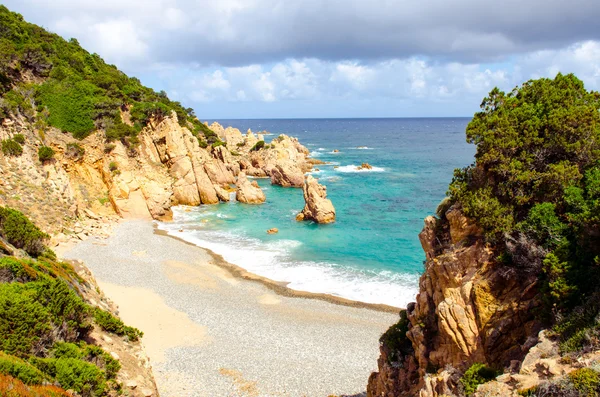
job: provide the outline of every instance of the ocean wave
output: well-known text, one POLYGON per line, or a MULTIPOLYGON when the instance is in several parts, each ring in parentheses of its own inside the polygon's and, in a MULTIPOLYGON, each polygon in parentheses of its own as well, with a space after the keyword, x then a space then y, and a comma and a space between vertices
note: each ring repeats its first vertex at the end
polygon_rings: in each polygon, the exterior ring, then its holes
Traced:
POLYGON ((322 156, 323 153, 321 152, 315 151, 311 151, 310 153, 310 157, 318 157, 322 156))
POLYGON ((347 165, 345 166, 339 166, 338 168, 334 169, 339 172, 346 173, 354 173, 373 172, 386 172, 385 168, 372 166, 372 168, 370 169, 358 169, 359 165, 347 165))
POLYGON ((375 149, 370 147, 364 146, 358 146, 360 147, 355 147, 349 148, 347 149, 356 150, 373 150, 375 149))
POLYGON ((287 282, 289 288, 300 291, 329 294, 343 298, 362 302, 404 307, 416 297, 419 275, 386 271, 376 271, 332 263, 294 260, 294 251, 301 248, 302 242, 291 239, 264 241, 249 237, 235 230, 222 231, 199 229, 195 227, 199 221, 191 221, 182 208, 175 206, 173 222, 158 222, 158 228, 194 244, 211 250, 223 256, 225 260, 258 275, 279 282, 287 282))

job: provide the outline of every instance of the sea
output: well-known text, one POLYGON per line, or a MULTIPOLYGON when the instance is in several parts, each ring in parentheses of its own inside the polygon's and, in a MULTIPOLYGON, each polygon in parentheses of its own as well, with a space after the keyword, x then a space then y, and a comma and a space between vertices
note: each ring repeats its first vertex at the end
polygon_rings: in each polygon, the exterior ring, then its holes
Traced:
POLYGON ((475 146, 466 142, 465 130, 470 118, 387 118, 383 119, 279 119, 209 120, 238 128, 244 133, 250 128, 253 132, 266 130, 273 134, 264 136, 267 143, 281 133, 297 137, 310 151, 310 156, 328 163, 317 167, 311 174, 327 187, 327 193, 336 208, 336 223, 324 225, 294 220, 304 205, 302 190, 271 185, 269 179, 256 179, 268 198, 263 205, 246 205, 234 201, 217 205, 174 208, 174 221, 158 224, 160 228, 171 234, 222 255, 224 259, 255 274, 280 282, 295 290, 329 294, 357 301, 403 307, 416 298, 419 277, 423 270, 425 257, 418 238, 425 217, 434 214, 438 204, 445 197, 454 169, 467 166, 474 161, 475 146), (362 163, 368 163, 374 168, 357 170, 362 163), (278 234, 266 234, 269 228, 278 228, 278 234))

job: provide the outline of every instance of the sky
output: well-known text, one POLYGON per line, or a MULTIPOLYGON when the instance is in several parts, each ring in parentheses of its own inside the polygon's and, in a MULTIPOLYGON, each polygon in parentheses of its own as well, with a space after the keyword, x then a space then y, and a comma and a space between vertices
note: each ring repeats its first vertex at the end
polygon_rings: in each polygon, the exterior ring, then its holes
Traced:
POLYGON ((194 108, 201 119, 245 118, 410 117, 472 116, 487 93, 495 87, 508 91, 530 78, 553 77, 558 73, 575 73, 589 89, 600 90, 600 0, 336 0, 52 0, 5 0, 3 5, 22 14, 24 18, 66 38, 76 37, 81 45, 158 91, 165 90, 172 99, 194 108))

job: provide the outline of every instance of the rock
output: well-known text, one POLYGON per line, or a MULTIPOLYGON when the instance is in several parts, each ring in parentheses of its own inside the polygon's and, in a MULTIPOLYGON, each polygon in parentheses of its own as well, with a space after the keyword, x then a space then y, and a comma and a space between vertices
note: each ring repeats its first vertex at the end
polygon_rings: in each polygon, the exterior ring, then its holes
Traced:
POLYGON ((134 380, 128 380, 126 383, 126 387, 133 390, 133 389, 137 388, 138 385, 136 381, 134 380))
POLYGON ((363 163, 355 169, 360 170, 371 170, 373 168, 370 164, 366 163, 363 163))
POLYGON ((301 212, 297 214, 295 218, 298 221, 303 221, 305 219, 305 215, 301 212))
POLYGON ((453 244, 456 244, 470 236, 478 236, 482 234, 480 228, 473 222, 467 218, 459 207, 453 206, 446 212, 446 218, 448 219, 450 227, 450 235, 453 244))
POLYGON ((264 192, 258 186, 254 180, 255 186, 247 179, 245 172, 242 171, 238 176, 236 193, 236 200, 243 203, 252 204, 260 204, 266 201, 266 198, 264 192))
POLYGON ((334 153, 339 153, 339 150, 338 149, 334 149, 333 152, 334 153))
POLYGON ((152 390, 148 388, 143 388, 142 387, 141 392, 144 397, 149 397, 153 396, 154 393, 153 390, 152 390))
POLYGON ((274 234, 278 233, 278 229, 276 228, 270 228, 272 229, 268 229, 267 232, 269 234, 274 234))
POLYGON ((99 216, 97 215, 92 211, 91 210, 86 208, 85 210, 84 208, 84 213, 90 218, 94 220, 98 220, 99 218, 99 216))
POLYGON ((301 170, 295 165, 289 161, 283 161, 276 164, 274 168, 271 171, 271 183, 285 187, 302 187, 304 183, 304 176, 301 170))
POLYGON ((318 223, 331 223, 335 221, 335 209, 330 200, 326 198, 326 187, 318 183, 319 182, 310 175, 307 177, 303 186, 303 193, 305 201, 305 206, 301 213, 303 216, 301 220, 314 220, 318 223))

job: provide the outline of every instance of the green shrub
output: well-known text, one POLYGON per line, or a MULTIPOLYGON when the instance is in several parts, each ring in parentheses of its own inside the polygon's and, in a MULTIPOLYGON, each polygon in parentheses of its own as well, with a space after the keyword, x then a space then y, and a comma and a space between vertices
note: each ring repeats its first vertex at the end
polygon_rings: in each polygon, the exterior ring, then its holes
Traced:
POLYGON ((4 374, 9 375, 29 385, 40 384, 50 379, 47 376, 35 367, 27 362, 18 358, 7 354, 3 352, 0 352, 0 374, 4 374))
POLYGON ((411 354, 413 351, 412 344, 406 335, 408 330, 409 322, 406 311, 405 309, 400 312, 400 319, 397 323, 393 325, 380 337, 379 341, 383 345, 387 352, 388 362, 391 363, 401 360, 403 356, 411 354))
POLYGON ((574 371, 568 374, 568 378, 572 383, 574 387, 579 393, 580 397, 598 397, 600 390, 600 374, 594 370, 590 368, 582 368, 574 371))
POLYGON ((265 142, 263 141, 259 141, 249 150, 252 151, 257 151, 265 147, 265 142))
POLYGON ((127 336, 130 341, 136 341, 143 336, 143 332, 133 327, 128 326, 124 324, 121 320, 110 313, 101 309, 96 308, 94 314, 94 320, 100 327, 106 331, 113 333, 120 336, 127 336))
POLYGON ((82 160, 85 153, 85 149, 80 145, 77 143, 73 142, 67 144, 65 153, 66 157, 71 159, 75 161, 79 161, 82 160))
POLYGON ((50 160, 54 157, 55 153, 55 151, 50 147, 47 146, 43 146, 38 149, 38 157, 41 162, 44 162, 50 160))
POLYGON ((479 363, 475 363, 467 370, 461 378, 460 381, 463 386, 466 395, 470 395, 474 393, 479 385, 486 383, 494 379, 498 376, 498 372, 484 365, 479 363))
POLYGON ((72 343, 57 343, 51 352, 53 357, 59 359, 70 358, 82 360, 92 363, 105 371, 107 379, 113 379, 121 368, 121 364, 99 346, 85 344, 82 341, 79 345, 72 343))
POLYGON ((223 146, 227 144, 226 143, 222 141, 219 140, 212 143, 212 147, 215 148, 219 146, 223 146))
POLYGON ((0 234, 11 244, 17 248, 23 248, 29 254, 35 257, 41 254, 46 248, 44 244, 49 237, 46 233, 44 233, 19 211, 6 207, 0 207, 0 234))
POLYGON ((200 138, 198 138, 199 146, 204 149, 208 147, 208 143, 204 140, 200 138))
POLYGON ((118 166, 116 162, 110 162, 109 165, 109 169, 112 173, 113 172, 118 170, 118 166))
POLYGON ((83 396, 100 396, 104 394, 107 388, 105 373, 95 365, 76 358, 43 358, 35 358, 31 361, 40 371, 55 379, 63 389, 71 389, 79 393, 83 396))
POLYGON ((15 134, 12 139, 21 145, 24 145, 25 143, 25 138, 23 134, 15 134))
POLYGON ((22 155, 23 151, 22 147, 19 143, 12 139, 2 140, 2 151, 4 155, 9 156, 18 156, 22 155))

